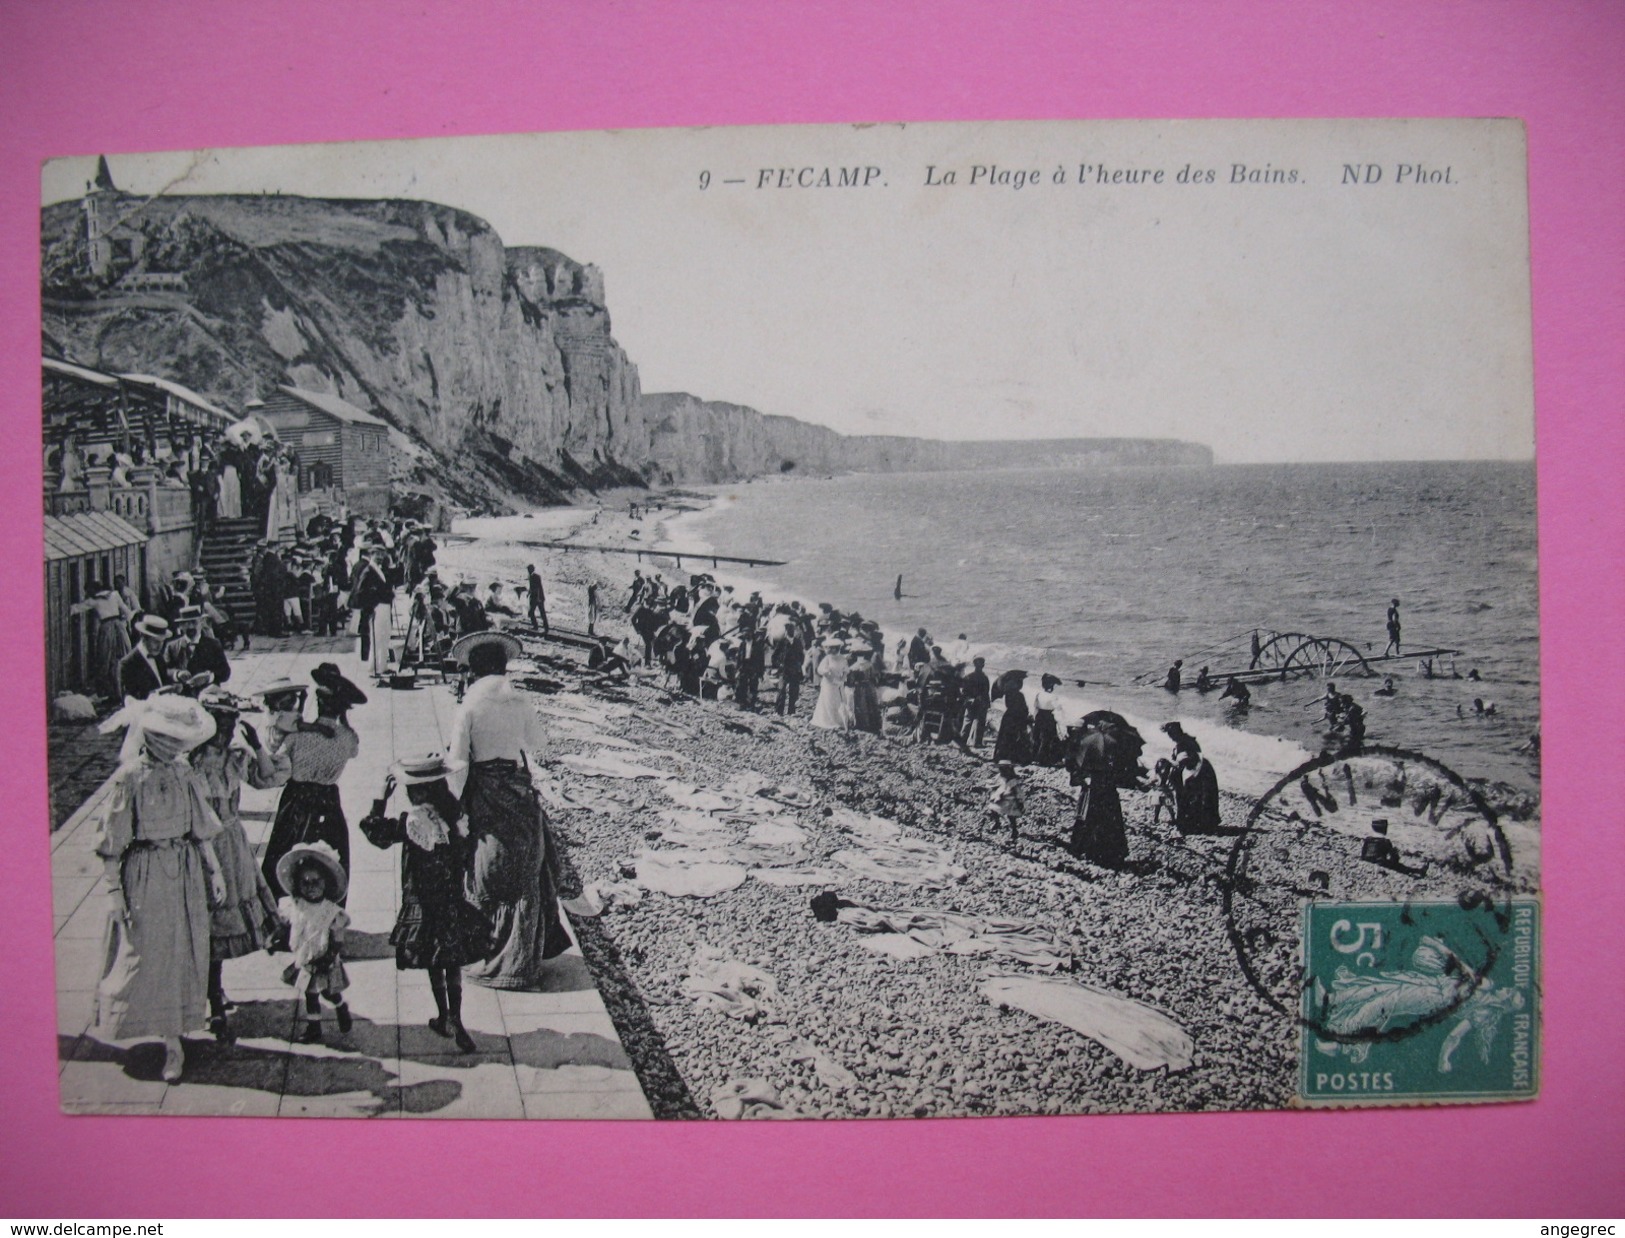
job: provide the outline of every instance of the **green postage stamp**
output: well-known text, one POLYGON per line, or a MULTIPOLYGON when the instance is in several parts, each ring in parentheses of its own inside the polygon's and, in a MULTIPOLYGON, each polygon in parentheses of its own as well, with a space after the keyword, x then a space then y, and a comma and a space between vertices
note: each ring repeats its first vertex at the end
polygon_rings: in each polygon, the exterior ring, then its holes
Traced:
POLYGON ((1423 902, 1312 902, 1305 905, 1302 922, 1305 971, 1300 1046, 1300 1097, 1305 1103, 1339 1105, 1532 1099, 1539 1089, 1539 903, 1532 899, 1464 899, 1423 902))

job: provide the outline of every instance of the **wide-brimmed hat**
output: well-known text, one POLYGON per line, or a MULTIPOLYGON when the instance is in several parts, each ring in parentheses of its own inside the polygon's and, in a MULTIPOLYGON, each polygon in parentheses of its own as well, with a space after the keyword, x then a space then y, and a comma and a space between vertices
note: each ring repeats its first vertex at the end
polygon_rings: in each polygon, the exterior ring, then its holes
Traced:
POLYGON ((367 703, 367 695, 341 673, 336 664, 325 661, 312 670, 311 677, 318 687, 318 691, 333 698, 338 706, 345 709, 367 703))
POLYGON ((404 785, 420 784, 445 779, 449 773, 443 753, 434 752, 425 755, 406 758, 397 763, 399 781, 404 785))
POLYGON ((191 751, 213 736, 218 728, 215 718, 195 699, 177 694, 164 694, 142 699, 127 699, 121 709, 100 724, 99 730, 105 734, 123 727, 128 729, 120 754, 120 761, 129 761, 138 754, 147 737, 156 736, 168 741, 177 756, 191 751))
POLYGON ((199 620, 204 616, 201 607, 194 605, 190 605, 180 608, 176 615, 176 623, 184 623, 199 620))
POLYGON ((233 694, 219 685, 211 685, 203 690, 197 697, 198 703, 212 715, 229 714, 235 716, 243 711, 242 702, 233 694))
POLYGON ((306 861, 314 861, 326 869, 333 883, 333 888, 330 892, 333 902, 342 899, 347 889, 348 878, 339 855, 330 844, 323 842, 296 845, 278 860, 275 869, 278 882, 289 894, 297 894, 294 884, 294 873, 296 868, 306 861))
POLYGON ((283 676, 255 690, 254 695, 259 698, 266 699, 292 694, 307 695, 309 690, 306 685, 283 676))
POLYGON ((147 613, 140 616, 134 623, 134 629, 138 634, 161 639, 169 637, 171 633, 170 625, 161 615, 147 613))
POLYGON ((467 633, 451 646, 450 655, 460 666, 467 666, 471 652, 477 647, 487 644, 496 644, 503 647, 510 661, 522 654, 523 648, 519 641, 509 634, 494 630, 467 633))

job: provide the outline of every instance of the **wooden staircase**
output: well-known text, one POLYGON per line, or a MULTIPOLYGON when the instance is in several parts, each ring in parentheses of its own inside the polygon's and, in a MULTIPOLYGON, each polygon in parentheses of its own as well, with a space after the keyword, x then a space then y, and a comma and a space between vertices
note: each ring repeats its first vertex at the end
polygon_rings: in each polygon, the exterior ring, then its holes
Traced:
POLYGON ((264 518, 244 517, 230 520, 217 520, 203 540, 200 555, 200 563, 210 583, 222 589, 222 604, 245 631, 252 630, 255 614, 255 603, 246 571, 256 542, 264 536, 264 518))

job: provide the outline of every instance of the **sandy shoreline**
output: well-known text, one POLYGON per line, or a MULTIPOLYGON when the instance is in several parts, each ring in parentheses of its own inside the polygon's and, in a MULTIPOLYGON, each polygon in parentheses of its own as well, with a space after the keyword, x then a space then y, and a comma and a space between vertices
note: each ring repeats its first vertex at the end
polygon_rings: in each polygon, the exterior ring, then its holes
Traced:
MULTIPOLYGON (((1151 793, 1124 792, 1132 865, 1117 873, 1072 860, 1060 847, 1076 796, 1061 770, 1032 770, 1030 812, 1016 844, 982 828, 990 769, 983 755, 807 726, 812 700, 790 721, 667 692, 658 673, 617 688, 579 689, 579 674, 559 646, 528 645, 537 672, 564 686, 536 699, 554 739, 540 773, 573 888, 608 904, 599 916, 578 920, 582 943, 657 1116, 901 1116, 1271 1108, 1291 1103, 1299 1028, 1255 990, 1238 962, 1223 905, 1232 837, 1181 838, 1165 820, 1153 827, 1151 793), (815 918, 809 901, 824 890, 871 911, 948 913, 1010 923, 1051 942, 1066 962, 1059 979, 1110 993, 1178 1024, 1195 1049, 1188 1067, 1143 1069, 1069 1028, 999 1004, 983 991, 993 977, 1029 971, 1000 953, 888 952, 879 935, 815 918), (923 882, 882 880, 850 858, 876 845, 863 822, 872 815, 950 871, 923 882), (744 872, 737 884, 706 895, 661 893, 659 873, 696 863, 744 872), (751 1011, 697 994, 719 966, 752 979, 751 1011), (788 793, 772 800, 748 790, 762 784, 788 793)), ((561 627, 584 628, 586 583, 602 588, 603 633, 626 633, 625 590, 636 557, 544 550, 524 543, 555 538, 608 546, 661 544, 662 519, 631 520, 624 501, 614 510, 568 509, 462 522, 439 556, 442 573, 518 584, 533 561, 548 583, 550 619, 561 627)), ((1314 871, 1329 872, 1340 894, 1403 899, 1410 892, 1387 871, 1356 863, 1345 834, 1304 825, 1287 861, 1264 855, 1254 876, 1289 892, 1314 871)), ((1241 827, 1256 802, 1250 795, 1224 795, 1225 825, 1241 827)), ((1148 762, 1161 752, 1161 737, 1145 728, 1148 762)), ((679 545, 699 551, 678 525, 679 545)))

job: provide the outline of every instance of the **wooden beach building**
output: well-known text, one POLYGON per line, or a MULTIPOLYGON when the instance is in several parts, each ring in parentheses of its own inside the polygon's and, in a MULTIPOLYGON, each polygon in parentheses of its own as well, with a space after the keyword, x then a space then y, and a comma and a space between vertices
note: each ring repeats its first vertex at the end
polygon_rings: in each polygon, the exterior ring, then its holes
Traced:
POLYGON ((44 517, 44 550, 46 582, 46 666, 48 699, 69 691, 86 691, 91 685, 95 617, 87 612, 71 614, 71 606, 88 598, 90 586, 99 581, 110 582, 121 575, 138 587, 143 577, 143 557, 148 538, 143 532, 110 511, 89 511, 63 516, 44 517))
POLYGON ((42 358, 43 493, 47 687, 51 694, 85 690, 91 649, 91 617, 71 612, 91 582, 124 576, 144 606, 150 602, 152 588, 178 571, 195 568, 199 554, 196 502, 187 474, 202 450, 217 441, 235 417, 179 383, 145 375, 109 373, 56 358, 42 358), (182 477, 166 476, 172 464, 182 477))
POLYGON ((270 424, 283 444, 298 458, 300 495, 321 509, 345 508, 362 516, 386 516, 390 505, 391 448, 388 423, 335 395, 285 386, 252 410, 270 424))

